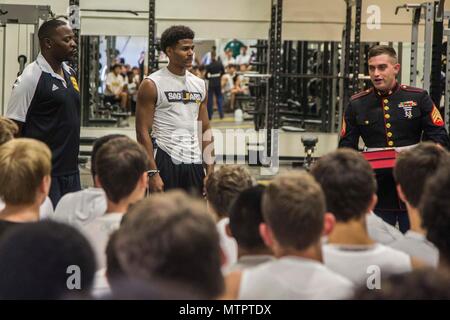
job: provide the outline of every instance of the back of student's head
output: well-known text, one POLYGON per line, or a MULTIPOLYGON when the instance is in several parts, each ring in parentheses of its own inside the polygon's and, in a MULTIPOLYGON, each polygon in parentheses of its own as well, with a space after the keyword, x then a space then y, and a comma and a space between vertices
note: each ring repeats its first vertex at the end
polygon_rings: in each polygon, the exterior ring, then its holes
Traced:
POLYGON ((0 116, 0 146, 12 139, 18 134, 19 129, 16 123, 13 121, 5 117, 0 116))
POLYGON ((110 140, 100 147, 96 155, 95 168, 99 181, 109 200, 116 203, 130 195, 135 189, 139 181, 148 168, 148 157, 143 147, 134 141, 127 137, 121 137, 110 140))
POLYGON ((380 284, 380 289, 370 290, 365 286, 355 291, 354 300, 450 300, 450 277, 449 273, 426 268, 427 269, 419 269, 409 273, 393 274, 382 280, 380 284))
POLYGON ((449 234, 450 226, 450 166, 444 166, 439 169, 426 183, 419 207, 422 218, 422 225, 426 230, 428 240, 432 242, 439 250, 440 260, 450 267, 450 238, 449 234))
POLYGON ((326 199, 327 211, 334 214, 337 221, 344 222, 361 218, 367 211, 376 192, 377 185, 374 173, 369 163, 356 151, 349 149, 340 149, 323 156, 312 167, 311 173, 323 189, 326 199))
POLYGON ((95 140, 95 141, 92 148, 91 159, 91 174, 93 178, 95 177, 96 173, 95 164, 97 153, 101 146, 102 146, 106 143, 116 138, 125 137, 125 135, 121 134, 109 134, 111 135, 106 135, 99 138, 95 140))
POLYGON ((225 165, 209 175, 206 182, 206 196, 208 201, 216 213, 218 214, 220 218, 228 216, 230 207, 239 194, 242 191, 254 185, 254 180, 249 172, 245 167, 236 165, 225 165))
POLYGON ((128 277, 150 281, 157 279, 164 281, 172 281, 177 284, 196 289, 200 295, 206 298, 212 298, 217 296, 223 291, 224 282, 221 270, 221 259, 219 238, 213 218, 206 211, 205 205, 190 198, 180 191, 171 191, 164 194, 151 196, 143 200, 132 207, 118 232, 115 248, 121 267, 128 277))
POLYGON ((96 268, 94 253, 88 241, 74 227, 47 220, 40 222, 24 224, 13 229, 4 235, 0 241, 0 290, 0 299, 54 299, 63 298, 68 295, 88 294, 91 288, 96 268))
POLYGON ((412 149, 401 152, 396 161, 394 172, 396 183, 399 184, 409 204, 414 207, 417 208, 424 190, 426 180, 430 177, 442 166, 449 166, 450 162, 448 152, 441 148, 430 142, 425 142, 420 144, 412 149))
POLYGON ((14 139, 0 146, 0 196, 5 203, 17 205, 22 204, 31 204, 35 201, 38 190, 44 178, 50 175, 51 171, 51 150, 43 143, 36 140, 25 138, 14 139))
POLYGON ((259 184, 258 186, 252 187, 241 192, 232 206, 230 210, 229 223, 232 235, 236 240, 239 246, 249 251, 257 249, 262 249, 266 248, 264 242, 259 233, 259 226, 263 221, 262 211, 261 207, 262 199, 265 187, 259 184))
POLYGON ((271 182, 264 193, 262 205, 263 216, 265 221, 272 231, 275 238, 280 245, 285 248, 291 248, 297 250, 304 250, 318 242, 320 239, 324 224, 325 204, 324 195, 319 185, 309 173, 302 171, 292 171, 278 176, 271 182))

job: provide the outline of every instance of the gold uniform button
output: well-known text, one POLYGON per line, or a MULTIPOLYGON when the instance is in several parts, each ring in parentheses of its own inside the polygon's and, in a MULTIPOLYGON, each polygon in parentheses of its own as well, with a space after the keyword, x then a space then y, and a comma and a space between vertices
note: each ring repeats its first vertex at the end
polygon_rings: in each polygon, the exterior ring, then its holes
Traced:
POLYGON ((387 135, 388 137, 392 137, 393 136, 392 132, 388 132, 387 135))
POLYGON ((384 110, 388 111, 390 109, 388 108, 390 107, 386 106, 385 105, 384 110))
POLYGON ((385 114, 385 118, 388 119, 390 118, 390 115, 389 114, 385 114))
POLYGON ((389 146, 393 146, 394 144, 394 142, 393 141, 389 141, 388 144, 389 146))
POLYGON ((383 103, 384 102, 386 104, 390 101, 388 99, 384 99, 383 103))
POLYGON ((391 124, 389 123, 387 123, 386 126, 386 128, 391 128, 391 124))

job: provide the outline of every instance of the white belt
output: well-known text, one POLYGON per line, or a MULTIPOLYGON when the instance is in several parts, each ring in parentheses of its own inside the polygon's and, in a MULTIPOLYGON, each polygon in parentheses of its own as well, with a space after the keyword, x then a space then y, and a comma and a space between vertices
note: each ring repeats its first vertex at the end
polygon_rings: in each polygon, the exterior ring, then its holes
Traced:
POLYGON ((212 74, 208 73, 208 78, 217 78, 221 76, 221 73, 212 74))
POLYGON ((380 148, 370 148, 364 147, 364 151, 377 151, 386 150, 390 150, 394 149, 397 152, 399 152, 413 148, 419 144, 414 144, 412 145, 400 147, 390 148, 392 147, 380 148))

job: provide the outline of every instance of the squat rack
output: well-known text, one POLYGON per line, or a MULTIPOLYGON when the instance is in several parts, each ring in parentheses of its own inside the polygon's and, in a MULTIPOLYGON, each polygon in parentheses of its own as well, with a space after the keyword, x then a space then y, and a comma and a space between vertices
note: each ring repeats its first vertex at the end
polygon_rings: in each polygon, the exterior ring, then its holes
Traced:
MULTIPOLYGON (((281 71, 282 44, 281 40, 282 30, 282 14, 283 0, 272 0, 271 7, 271 17, 269 33, 269 75, 268 101, 265 114, 266 142, 265 155, 273 159, 277 158, 278 152, 278 134, 273 134, 273 130, 279 129, 279 113, 282 87, 283 85, 282 77, 294 78, 311 77, 311 75, 301 74, 282 74, 281 71)), ((348 102, 351 95, 359 89, 360 56, 361 22, 361 14, 362 0, 345 0, 346 4, 346 21, 342 46, 341 75, 337 76, 319 75, 318 78, 329 79, 333 80, 334 85, 340 78, 340 98, 338 122, 338 131, 342 121, 343 108, 348 102), (351 34, 353 15, 352 7, 355 7, 355 13, 354 36, 353 46, 351 46, 351 34), (352 70, 352 77, 349 76, 352 70)), ((335 127, 334 123, 331 123, 331 131, 333 132, 335 127)), ((330 119, 336 119, 333 114, 330 119)), ((333 107, 331 112, 335 112, 333 107)))

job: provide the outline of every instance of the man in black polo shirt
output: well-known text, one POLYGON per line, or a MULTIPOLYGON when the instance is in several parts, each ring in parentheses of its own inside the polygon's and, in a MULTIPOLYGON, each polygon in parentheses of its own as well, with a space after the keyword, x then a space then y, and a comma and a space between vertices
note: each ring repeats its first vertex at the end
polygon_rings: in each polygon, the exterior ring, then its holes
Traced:
POLYGON ((27 66, 14 84, 12 93, 8 105, 6 116, 18 123, 21 136, 36 139, 42 141, 48 145, 52 152, 52 181, 49 196, 55 206, 63 194, 81 190, 78 163, 80 128, 80 96, 75 71, 63 62, 71 59, 76 51, 77 46, 72 30, 66 22, 54 19, 44 22, 37 33, 40 41, 41 52, 35 61, 27 66))

